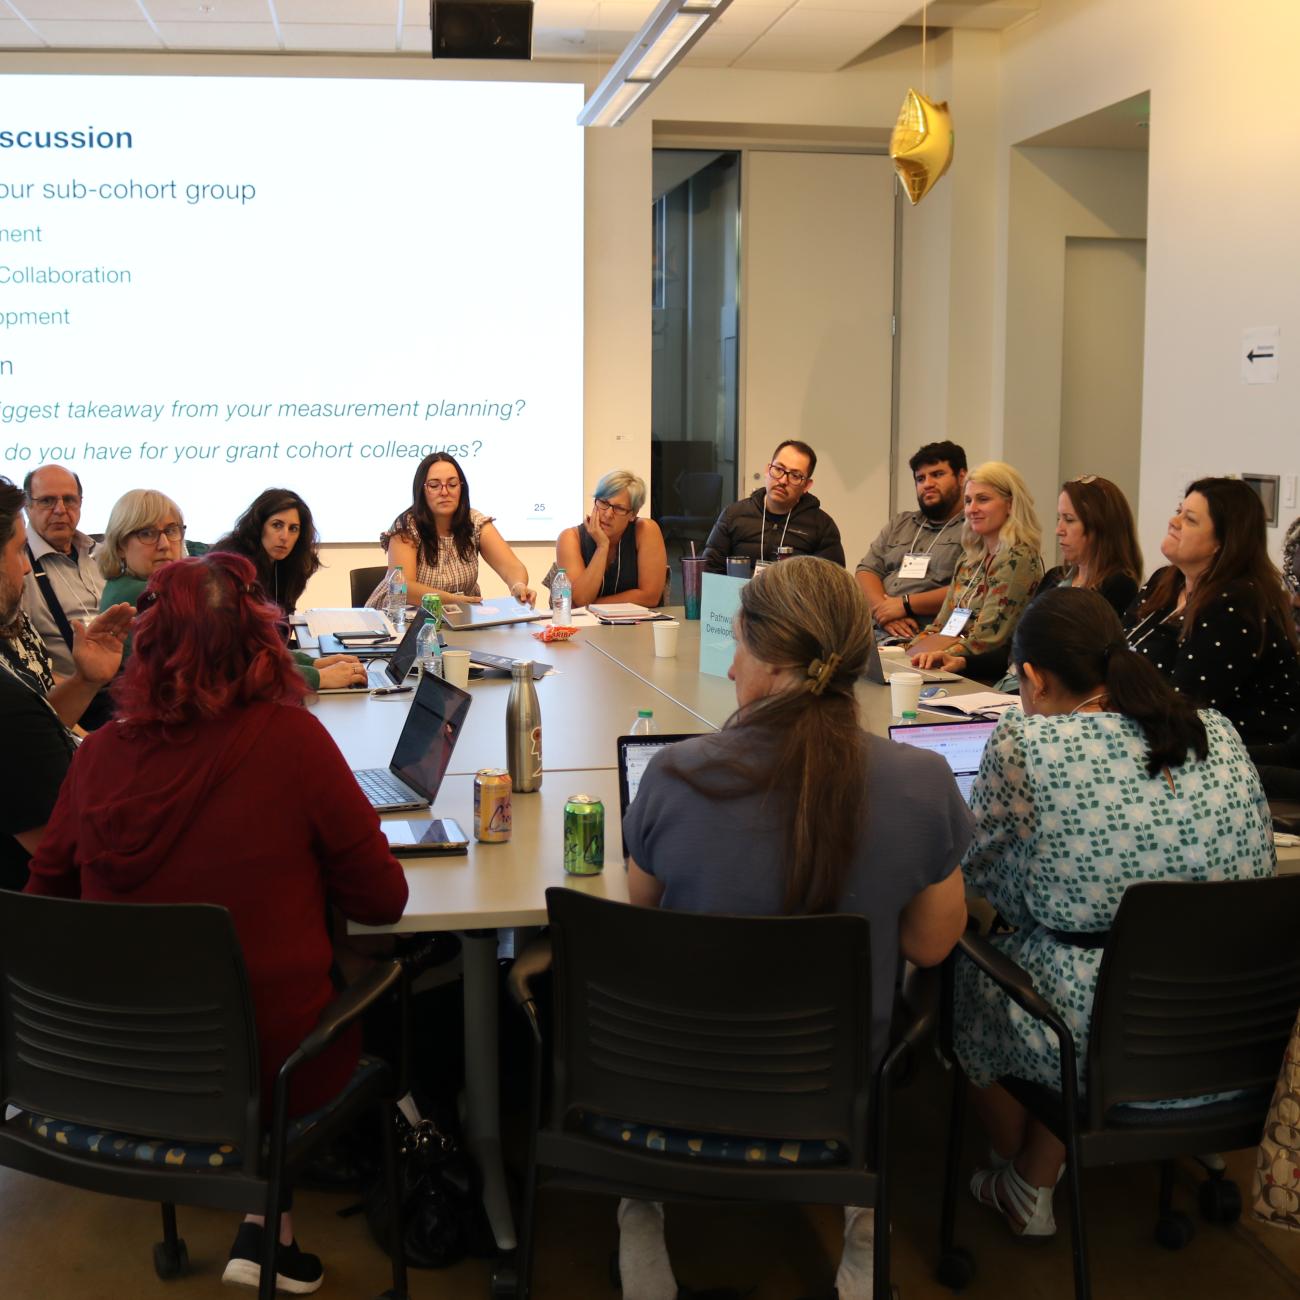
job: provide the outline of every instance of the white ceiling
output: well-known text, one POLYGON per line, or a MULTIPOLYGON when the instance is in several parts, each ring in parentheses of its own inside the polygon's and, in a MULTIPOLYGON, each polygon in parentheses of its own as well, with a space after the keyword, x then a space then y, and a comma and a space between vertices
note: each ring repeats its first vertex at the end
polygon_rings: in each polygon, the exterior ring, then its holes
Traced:
MULTIPOLYGON (((222 52, 428 55, 431 48, 427 0, 0 0, 0 50, 120 50, 165 52, 222 52)), ((846 65, 901 25, 919 22, 920 0, 735 0, 687 57, 696 66, 831 72, 846 65)), ((654 7, 657 0, 535 0, 533 58, 608 61, 624 48, 654 7)), ((939 0, 930 6, 930 24, 1004 28, 1036 11, 1040 0, 939 0)))

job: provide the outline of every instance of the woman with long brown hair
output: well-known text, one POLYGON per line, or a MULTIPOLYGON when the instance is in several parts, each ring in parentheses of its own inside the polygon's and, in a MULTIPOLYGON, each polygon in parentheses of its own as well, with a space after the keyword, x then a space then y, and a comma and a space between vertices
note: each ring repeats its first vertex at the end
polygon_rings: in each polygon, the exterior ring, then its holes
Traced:
MULTIPOLYGON (((885 1052, 899 955, 920 965, 936 964, 951 950, 965 923, 965 903, 957 864, 971 834, 971 817, 947 765, 938 755, 869 735, 860 726, 854 684, 865 668, 871 644, 871 612, 852 576, 839 566, 815 557, 794 557, 765 569, 743 589, 734 628, 736 646, 732 670, 738 708, 719 733, 679 742, 651 760, 623 824, 629 855, 629 892, 633 903, 700 912, 753 914, 853 912, 870 919, 873 968, 873 1066, 885 1052)), ((677 1295, 663 1239, 662 1213, 647 1202, 625 1202, 620 1208, 620 1257, 625 1296, 653 1300, 677 1295)), ((836 1283, 841 1300, 869 1295, 871 1215, 853 1209, 846 1214, 846 1245, 836 1283)))
POLYGON ((1278 571, 1267 554, 1265 511, 1257 494, 1242 480, 1204 477, 1189 484, 1161 543, 1161 553, 1170 563, 1151 576, 1125 626, 1130 646, 1149 660, 1175 688, 1199 706, 1215 708, 1227 716, 1247 743, 1278 742, 1300 728, 1300 649, 1289 600, 1278 571))

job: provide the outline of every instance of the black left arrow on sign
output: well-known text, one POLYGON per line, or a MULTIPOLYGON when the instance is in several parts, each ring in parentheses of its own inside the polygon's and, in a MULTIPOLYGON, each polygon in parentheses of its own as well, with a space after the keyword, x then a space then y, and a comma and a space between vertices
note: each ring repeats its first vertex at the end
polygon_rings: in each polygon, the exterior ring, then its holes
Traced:
POLYGON ((1256 359, 1271 359, 1274 355, 1274 349, 1270 348, 1257 350, 1253 347, 1247 354, 1247 359, 1253 364, 1256 359))

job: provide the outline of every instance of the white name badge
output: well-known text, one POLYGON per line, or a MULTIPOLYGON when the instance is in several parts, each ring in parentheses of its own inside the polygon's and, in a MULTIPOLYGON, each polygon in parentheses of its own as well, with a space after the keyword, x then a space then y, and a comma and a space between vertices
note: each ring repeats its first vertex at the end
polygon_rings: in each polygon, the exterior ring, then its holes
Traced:
POLYGON ((903 579, 924 579, 927 574, 931 559, 930 554, 920 553, 910 553, 903 556, 899 570, 899 577, 903 579))
POLYGON ((941 635, 960 637, 974 614, 971 609, 959 607, 953 610, 941 631, 941 635))

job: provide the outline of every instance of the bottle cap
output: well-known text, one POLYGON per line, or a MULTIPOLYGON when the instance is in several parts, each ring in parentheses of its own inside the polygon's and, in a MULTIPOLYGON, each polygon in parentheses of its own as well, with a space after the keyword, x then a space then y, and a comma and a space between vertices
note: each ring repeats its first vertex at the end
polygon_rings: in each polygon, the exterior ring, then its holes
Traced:
POLYGON ((653 710, 644 708, 638 710, 638 717, 653 717, 653 710))
POLYGON ((531 676, 533 660, 514 660, 512 663, 512 676, 516 677, 531 676))
POLYGON ((916 721, 918 716, 917 711, 915 710, 904 710, 901 716, 904 721, 909 720, 916 721))

